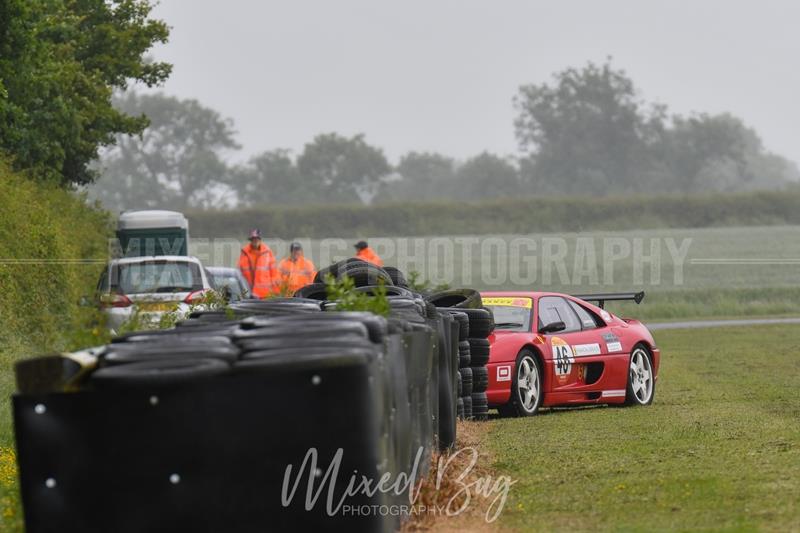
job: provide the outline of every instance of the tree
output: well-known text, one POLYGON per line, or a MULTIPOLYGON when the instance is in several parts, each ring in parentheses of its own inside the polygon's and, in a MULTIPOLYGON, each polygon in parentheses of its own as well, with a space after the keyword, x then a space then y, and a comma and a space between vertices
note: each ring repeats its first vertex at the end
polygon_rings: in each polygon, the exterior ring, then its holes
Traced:
POLYGON ((414 200, 423 200, 433 198, 444 198, 449 196, 454 185, 455 167, 453 159, 439 154, 426 152, 422 153, 412 151, 401 157, 393 179, 387 180, 376 200, 378 202, 384 202, 414 200))
POLYGON ((616 190, 633 191, 645 189, 650 185, 641 181, 652 165, 650 147, 658 141, 662 130, 664 109, 658 105, 646 110, 632 82, 622 70, 616 70, 607 62, 600 66, 590 63, 582 69, 568 69, 555 75, 554 84, 529 85, 521 87, 514 101, 518 114, 515 124, 516 135, 522 151, 531 162, 523 166, 532 173, 528 178, 543 192, 561 192, 591 194, 601 194, 616 190))
POLYGON ((377 194, 383 179, 391 170, 382 150, 366 144, 363 133, 348 139, 335 133, 318 135, 311 143, 305 145, 304 150, 297 162, 299 173, 310 193, 319 193, 321 199, 328 201, 351 201, 355 196, 368 203, 377 194))
POLYGON ((404 179, 418 184, 434 182, 441 182, 449 180, 454 177, 454 164, 453 159, 439 154, 426 152, 422 153, 412 151, 401 158, 396 170, 404 179))
POLYGON ((240 148, 235 141, 232 121, 221 117, 219 113, 203 106, 195 100, 182 100, 160 94, 141 95, 132 92, 115 99, 115 104, 125 113, 147 117, 151 123, 138 137, 120 135, 115 146, 102 157, 103 177, 93 189, 95 195, 110 207, 129 208, 168 206, 180 208, 192 206, 208 207, 218 205, 231 183, 230 173, 223 158, 226 151, 240 148))
POLYGON ((116 133, 137 134, 148 124, 145 118, 128 116, 112 107, 112 90, 125 88, 131 82, 141 82, 148 86, 158 85, 168 77, 172 66, 164 63, 146 61, 143 56, 155 43, 168 41, 168 29, 165 22, 149 19, 152 6, 149 0, 52 0, 46 1, 0 0, 0 149, 11 156, 15 168, 28 170, 35 176, 65 184, 86 184, 96 178, 90 163, 97 158, 99 148, 114 143, 116 133))
POLYGON ((728 114, 715 115, 699 114, 686 118, 678 116, 673 118, 672 125, 665 133, 663 159, 672 176, 673 182, 678 190, 685 193, 713 190, 728 191, 761 188, 775 188, 783 186, 796 174, 796 169, 791 163, 780 157, 765 151, 762 141, 754 131, 743 124, 741 120, 728 114))
POLYGON ((521 192, 519 174, 517 168, 510 162, 488 152, 484 152, 466 161, 458 170, 455 181, 454 197, 468 199, 479 199, 491 197, 511 197, 521 192))
POLYGON ((263 204, 287 204, 300 203, 309 198, 309 194, 291 157, 289 150, 279 149, 265 152, 251 159, 247 166, 241 167, 234 171, 235 176, 234 185, 241 204, 249 206, 263 204))

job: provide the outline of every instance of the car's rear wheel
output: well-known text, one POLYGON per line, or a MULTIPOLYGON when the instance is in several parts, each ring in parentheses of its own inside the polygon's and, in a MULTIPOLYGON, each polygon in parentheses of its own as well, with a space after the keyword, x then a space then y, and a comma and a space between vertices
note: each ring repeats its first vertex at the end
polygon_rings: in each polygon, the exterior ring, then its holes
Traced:
POLYGON ((534 353, 528 349, 523 349, 517 356, 515 371, 511 387, 511 398, 507 404, 498 408, 498 410, 502 416, 515 416, 519 417, 535 415, 542 402, 543 383, 541 367, 534 353))
POLYGON ((626 405, 649 405, 653 401, 655 385, 653 368, 650 353, 644 345, 639 344, 634 347, 630 357, 627 387, 626 390, 626 405))

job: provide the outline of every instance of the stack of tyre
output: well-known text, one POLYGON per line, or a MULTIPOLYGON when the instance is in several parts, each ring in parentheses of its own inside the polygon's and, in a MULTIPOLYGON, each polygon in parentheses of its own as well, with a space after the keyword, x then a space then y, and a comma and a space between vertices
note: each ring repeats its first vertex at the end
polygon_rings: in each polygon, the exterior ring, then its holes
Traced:
POLYGON ((488 337, 494 329, 494 321, 491 311, 483 307, 480 294, 472 289, 453 289, 429 295, 426 299, 443 311, 450 312, 460 324, 459 353, 459 371, 460 384, 457 408, 458 416, 463 419, 486 420, 488 416, 488 403, 486 392, 488 385, 488 377, 487 364, 489 360, 489 344, 488 337))

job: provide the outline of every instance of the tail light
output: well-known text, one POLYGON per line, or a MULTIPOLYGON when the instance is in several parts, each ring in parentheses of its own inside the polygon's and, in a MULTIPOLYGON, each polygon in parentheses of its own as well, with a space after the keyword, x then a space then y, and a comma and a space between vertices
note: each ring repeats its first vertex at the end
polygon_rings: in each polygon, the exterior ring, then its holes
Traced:
POLYGON ((105 294, 100 297, 100 303, 101 307, 105 308, 112 307, 119 308, 123 308, 128 307, 132 305, 132 301, 128 297, 123 294, 109 293, 110 294, 105 294))
POLYGON ((203 289, 203 290, 194 291, 190 292, 184 300, 184 303, 191 304, 196 304, 200 303, 207 294, 207 290, 203 289))

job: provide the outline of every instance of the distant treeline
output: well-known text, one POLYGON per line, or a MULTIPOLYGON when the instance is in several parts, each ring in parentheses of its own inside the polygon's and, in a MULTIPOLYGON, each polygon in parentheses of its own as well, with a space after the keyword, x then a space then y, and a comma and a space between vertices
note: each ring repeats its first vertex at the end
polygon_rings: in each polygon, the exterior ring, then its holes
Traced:
POLYGON ((89 190, 110 209, 218 207, 233 206, 332 204, 372 204, 442 200, 478 201, 490 198, 542 195, 595 195, 725 192, 782 189, 800 179, 796 164, 766 149, 757 133, 731 114, 680 116, 668 113, 666 106, 643 102, 630 77, 608 64, 591 64, 557 73, 551 83, 524 85, 513 100, 516 112, 514 127, 519 146, 517 154, 503 156, 484 152, 462 161, 432 152, 407 152, 395 162, 389 161, 381 148, 369 144, 364 135, 348 137, 333 133, 318 135, 297 154, 285 149, 268 150, 239 165, 226 164, 226 155, 238 149, 233 122, 193 100, 183 100, 159 94, 122 94, 114 101, 117 108, 129 116, 147 116, 151 123, 140 138, 120 134, 116 145, 101 157, 101 179, 89 190))
POLYGON ((527 233, 725 226, 800 224, 800 189, 783 192, 758 192, 721 194, 630 196, 597 198, 581 197, 523 197, 476 202, 400 203, 370 206, 358 205, 316 205, 301 207, 281 207, 267 206, 221 211, 188 210, 191 235, 196 238, 229 237, 243 238, 249 230, 256 227, 271 238, 300 238, 447 235, 527 233))

